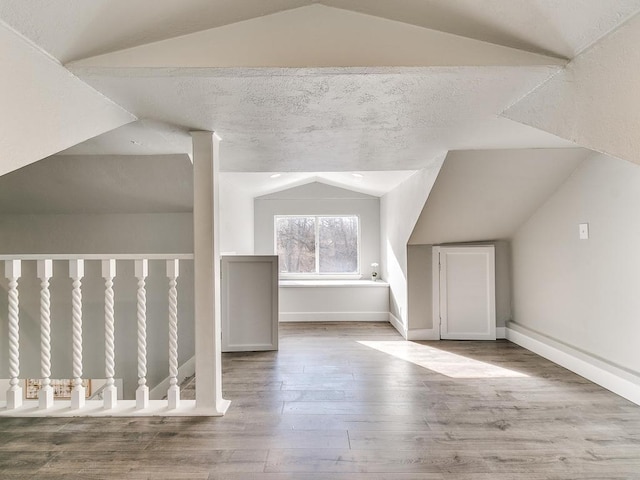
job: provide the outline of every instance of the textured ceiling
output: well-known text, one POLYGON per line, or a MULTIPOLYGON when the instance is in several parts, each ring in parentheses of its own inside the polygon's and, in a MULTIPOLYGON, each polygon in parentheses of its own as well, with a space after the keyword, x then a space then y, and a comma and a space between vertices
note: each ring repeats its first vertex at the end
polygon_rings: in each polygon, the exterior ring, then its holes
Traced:
POLYGON ((267 69, 108 69, 81 67, 73 70, 81 79, 141 118, 150 118, 188 130, 214 130, 224 139, 221 145, 222 171, 297 171, 320 172, 366 170, 413 170, 425 167, 436 156, 450 149, 465 148, 473 137, 484 147, 519 146, 569 146, 568 142, 497 117, 499 113, 554 72, 557 67, 532 66, 528 67, 496 67, 416 69, 321 69, 315 70, 267 69), (505 135, 503 129, 507 123, 507 130, 513 135, 505 135))
MULTIPOLYGON (((222 136, 222 169, 228 172, 307 172, 306 179, 329 172, 374 171, 411 171, 430 166, 434 159, 451 150, 569 147, 574 143, 503 117, 502 113, 556 74, 568 60, 622 25, 640 10, 640 0, 324 0, 245 0, 183 0, 177 3, 148 0, 0 0, 0 27, 14 35, 1 52, 11 73, 19 62, 24 80, 21 85, 4 89, 10 101, 3 103, 3 116, 15 131, 53 137, 51 142, 31 142, 41 149, 33 153, 26 142, 11 134, 4 150, 30 153, 22 165, 71 146, 65 155, 146 155, 191 154, 189 130, 213 130, 222 136), (108 121, 108 108, 78 112, 57 122, 61 108, 42 110, 40 116, 22 107, 40 100, 28 91, 43 95, 43 105, 55 98, 67 106, 86 106, 82 96, 89 92, 113 109, 112 101, 124 108, 121 122, 108 121), (57 97, 49 74, 27 74, 47 70, 49 64, 62 71, 73 88, 57 97), (52 121, 56 128, 33 128, 41 120, 52 121), (19 53, 26 47, 40 54, 28 59, 19 53)), ((372 191, 381 192, 388 188, 377 184, 372 191)))

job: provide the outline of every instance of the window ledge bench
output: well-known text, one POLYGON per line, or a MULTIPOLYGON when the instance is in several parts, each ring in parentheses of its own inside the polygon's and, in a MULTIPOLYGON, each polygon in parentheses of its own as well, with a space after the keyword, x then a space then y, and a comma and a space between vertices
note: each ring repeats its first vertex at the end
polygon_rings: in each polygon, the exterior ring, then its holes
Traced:
POLYGON ((279 280, 279 305, 280 309, 279 318, 280 322, 299 322, 370 321, 389 321, 389 284, 383 281, 359 280, 317 279, 312 280, 279 280))

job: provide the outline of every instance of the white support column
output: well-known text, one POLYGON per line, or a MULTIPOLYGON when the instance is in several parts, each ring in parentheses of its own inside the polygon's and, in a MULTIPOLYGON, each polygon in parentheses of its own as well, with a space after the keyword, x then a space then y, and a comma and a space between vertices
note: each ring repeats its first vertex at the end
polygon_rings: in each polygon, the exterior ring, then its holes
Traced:
POLYGON ((175 259, 171 259, 166 261, 167 276, 169 279, 169 373, 170 385, 167 394, 169 409, 175 409, 179 407, 180 403, 180 388, 177 383, 178 367, 178 334, 177 323, 178 319, 177 312, 177 279, 179 275, 179 260, 175 259))
POLYGON ((114 307, 114 301, 113 280, 116 275, 116 260, 112 259, 102 260, 102 276, 105 281, 105 305, 104 309, 105 315, 105 370, 106 386, 103 392, 104 409, 114 409, 117 405, 117 388, 114 383, 115 369, 115 330, 114 307))
POLYGON ((7 260, 5 263, 5 277, 9 280, 8 303, 8 320, 9 342, 9 364, 10 386, 6 394, 7 404, 9 410, 18 408, 22 405, 23 395, 22 389, 19 385, 19 312, 18 281, 21 275, 21 260, 7 260))
POLYGON ((196 372, 196 408, 210 412, 214 415, 223 415, 231 403, 222 398, 221 343, 220 308, 219 208, 218 193, 219 147, 220 138, 213 132, 199 131, 192 132, 194 173, 194 209, 193 213, 194 227, 195 334, 196 372))
POLYGON ((137 301, 137 346, 138 380, 138 387, 136 391, 136 409, 144 409, 148 407, 149 399, 149 389, 146 383, 147 368, 146 329, 146 299, 145 280, 148 275, 148 262, 145 258, 144 260, 135 260, 135 276, 138 280, 137 301))
POLYGON ((72 349, 73 359, 73 386, 71 400, 71 409, 79 409, 85 406, 85 389, 82 384, 83 362, 82 329, 82 304, 81 281, 84 275, 84 260, 69 260, 69 276, 73 280, 72 301, 72 329, 73 345, 72 349))
POLYGON ((51 366, 51 349, 50 302, 49 281, 53 274, 53 264, 52 260, 37 260, 37 273, 38 277, 41 281, 40 304, 41 340, 41 369, 42 385, 38 394, 40 409, 47 409, 53 407, 53 389, 50 384, 51 366))

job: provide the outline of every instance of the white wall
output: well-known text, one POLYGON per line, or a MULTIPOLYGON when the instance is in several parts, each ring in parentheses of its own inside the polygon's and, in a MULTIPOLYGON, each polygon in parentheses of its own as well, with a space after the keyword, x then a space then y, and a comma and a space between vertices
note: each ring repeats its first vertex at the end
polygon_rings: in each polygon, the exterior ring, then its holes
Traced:
POLYGON ((222 173, 220 181, 220 240, 221 244, 220 249, 221 253, 235 253, 241 255, 250 255, 254 253, 254 199, 252 195, 236 185, 226 181, 222 173))
POLYGON ((385 282, 356 280, 346 281, 337 280, 321 281, 304 280, 300 281, 280 281, 279 296, 280 321, 389 321, 389 286, 385 282))
POLYGON ((639 373, 638 340, 640 336, 640 210, 640 167, 618 159, 593 153, 566 182, 517 232, 512 243, 514 321, 521 325, 611 363, 639 373), (589 222, 590 240, 578 240, 578 223, 589 222))
POLYGON ((419 171, 393 190, 382 197, 380 203, 381 268, 382 278, 390 284, 390 311, 398 320, 406 331, 413 327, 409 323, 408 306, 407 245, 412 232, 444 161, 445 155, 441 157, 433 161, 431 167, 419 171))
POLYGON ((432 282, 432 245, 408 245, 408 314, 412 329, 432 329, 439 326, 433 323, 432 282))
POLYGON ((259 255, 274 255, 274 215, 343 215, 354 214, 359 216, 361 233, 360 258, 361 274, 368 279, 371 272, 371 262, 381 263, 380 252, 380 200, 375 197, 323 184, 318 182, 312 183, 255 199, 255 253, 259 255))
POLYGON ((171 213, 169 214, 79 214, 35 215, 0 215, 0 254, 73 253, 193 253, 193 222, 191 213, 171 213))
MULTIPOLYGON (((40 253, 193 253, 192 214, 111 214, 107 215, 10 215, 0 216, 0 254, 40 253)), ((125 397, 132 398, 136 386, 136 295, 137 281, 134 277, 132 262, 118 261, 115 283, 116 309, 116 375, 124 379, 125 397)), ((168 375, 167 282, 164 261, 150 261, 147 285, 148 353, 148 384, 153 387, 168 375)), ((83 281, 84 351, 85 377, 104 378, 104 282, 101 276, 99 261, 87 261, 85 267, 85 277, 83 281)), ((71 369, 71 281, 68 277, 68 263, 56 260, 51 285, 52 307, 52 373, 54 378, 69 378, 71 369)), ((20 282, 21 376, 39 377, 39 282, 36 277, 35 262, 23 262, 23 274, 20 282)), ((193 262, 182 262, 178 286, 179 308, 179 362, 182 363, 194 355, 193 292, 193 262)), ((7 307, 7 282, 2 271, 0 278, 0 377, 8 378, 7 307)))

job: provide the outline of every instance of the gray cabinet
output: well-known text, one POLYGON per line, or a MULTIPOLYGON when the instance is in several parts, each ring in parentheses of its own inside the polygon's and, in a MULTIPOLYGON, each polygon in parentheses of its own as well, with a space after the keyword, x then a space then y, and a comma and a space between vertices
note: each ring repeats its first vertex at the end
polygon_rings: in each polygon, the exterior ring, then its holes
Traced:
POLYGON ((223 256, 221 268, 221 310, 222 352, 278 350, 278 256, 253 256, 223 256))

